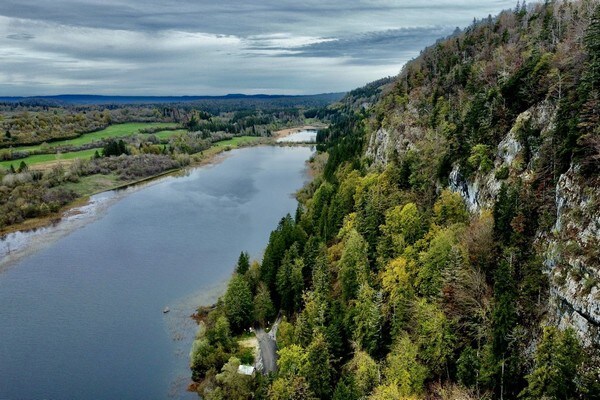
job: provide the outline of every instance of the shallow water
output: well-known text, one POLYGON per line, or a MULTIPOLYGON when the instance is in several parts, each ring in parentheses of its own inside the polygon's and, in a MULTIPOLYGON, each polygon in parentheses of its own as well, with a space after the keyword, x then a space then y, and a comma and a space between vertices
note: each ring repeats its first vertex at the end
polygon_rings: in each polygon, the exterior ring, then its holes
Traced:
POLYGON ((296 201, 292 195, 307 179, 305 162, 313 152, 307 147, 255 147, 231 151, 222 163, 197 169, 182 177, 170 177, 126 193, 101 195, 93 209, 36 235, 14 235, 3 240, 4 247, 13 240, 13 247, 35 248, 32 252, 10 262, 0 274, 0 399, 48 398, 57 399, 133 399, 196 398, 185 391, 188 381, 188 354, 196 327, 189 317, 197 305, 214 301, 223 289, 241 250, 249 251, 252 257, 260 258, 270 232, 284 215, 295 211, 296 201), (167 314, 161 313, 166 305, 172 310, 167 314))
POLYGON ((284 137, 277 140, 278 143, 316 143, 317 131, 315 130, 301 130, 303 131, 296 132, 284 137))

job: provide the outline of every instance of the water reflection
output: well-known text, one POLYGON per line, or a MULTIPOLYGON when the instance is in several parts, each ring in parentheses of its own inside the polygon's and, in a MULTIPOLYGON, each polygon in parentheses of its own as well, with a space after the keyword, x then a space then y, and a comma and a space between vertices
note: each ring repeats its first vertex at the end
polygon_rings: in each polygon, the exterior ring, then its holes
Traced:
POLYGON ((303 131, 296 132, 284 137, 277 140, 278 143, 316 143, 317 130, 301 130, 303 131))
POLYGON ((2 245, 21 248, 22 258, 0 273, 0 398, 136 398, 195 397, 184 392, 189 376, 187 357, 195 329, 189 317, 197 305, 217 298, 242 249, 259 258, 270 233, 284 214, 295 212, 296 202, 292 195, 306 181, 305 162, 313 153, 307 147, 258 147, 231 151, 222 163, 194 170, 184 176, 166 178, 142 188, 133 188, 120 193, 109 193, 95 198, 88 211, 68 218, 56 226, 30 234, 16 234, 6 237, 2 245), (165 305, 171 309, 170 313, 162 314, 165 305))

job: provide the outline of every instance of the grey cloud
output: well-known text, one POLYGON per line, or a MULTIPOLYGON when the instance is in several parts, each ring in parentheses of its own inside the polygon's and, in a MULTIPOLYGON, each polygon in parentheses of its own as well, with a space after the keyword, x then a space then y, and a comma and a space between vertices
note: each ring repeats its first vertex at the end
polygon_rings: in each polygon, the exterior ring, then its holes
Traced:
POLYGON ((297 94, 349 90, 380 77, 398 73, 403 63, 417 55, 421 49, 453 31, 456 26, 467 26, 474 17, 482 18, 514 5, 515 0, 357 0, 349 2, 345 0, 262 0, 258 2, 198 0, 1 0, 0 5, 0 58, 4 61, 0 73, 0 92, 6 95, 74 93, 131 94, 224 94, 229 92, 297 94))
POLYGON ((28 33, 17 33, 15 34, 10 34, 6 36, 6 38, 14 40, 31 40, 35 38, 35 35, 28 33))
POLYGON ((514 1, 433 0, 428 2, 420 0, 389 1, 355 0, 350 2, 345 0, 322 1, 316 0, 264 0, 257 2, 238 0, 217 1, 211 0, 181 0, 177 1, 159 0, 95 0, 3 0, 0 5, 0 15, 18 18, 49 21, 61 24, 87 27, 149 31, 175 29, 239 35, 243 36, 278 31, 285 27, 293 31, 329 31, 346 32, 354 30, 351 25, 378 27, 388 25, 398 27, 421 25, 429 19, 428 25, 451 22, 455 18, 460 25, 465 23, 464 17, 468 16, 467 22, 475 16, 483 16, 513 5, 514 1))
MULTIPOLYGON (((363 33, 356 35, 306 45, 296 48, 280 49, 289 51, 292 53, 279 55, 283 57, 349 57, 349 62, 364 65, 372 65, 397 63, 401 60, 405 61, 413 57, 421 49, 432 44, 438 39, 451 33, 453 29, 446 26, 436 26, 434 27, 423 27, 407 28, 363 33)), ((260 45, 253 48, 260 51, 260 45)))

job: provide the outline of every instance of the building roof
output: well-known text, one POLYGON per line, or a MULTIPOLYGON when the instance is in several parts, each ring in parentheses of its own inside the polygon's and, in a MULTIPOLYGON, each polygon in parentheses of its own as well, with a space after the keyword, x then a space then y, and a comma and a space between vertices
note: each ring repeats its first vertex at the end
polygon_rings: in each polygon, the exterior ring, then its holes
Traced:
POLYGON ((253 375, 255 369, 254 366, 248 365, 239 365, 238 369, 238 373, 241 374, 245 375, 249 375, 249 376, 253 375))

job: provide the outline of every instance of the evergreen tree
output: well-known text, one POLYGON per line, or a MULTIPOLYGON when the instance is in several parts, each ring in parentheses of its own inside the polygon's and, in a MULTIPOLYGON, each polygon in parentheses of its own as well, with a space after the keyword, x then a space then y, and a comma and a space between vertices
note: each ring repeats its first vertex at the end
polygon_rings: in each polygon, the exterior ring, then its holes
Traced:
POLYGON ((312 392, 320 399, 329 399, 331 396, 331 385, 332 373, 330 363, 330 355, 327 343, 325 337, 321 332, 317 332, 307 350, 307 360, 304 370, 302 374, 306 379, 312 392))
POLYGON ((356 388, 353 381, 351 377, 343 376, 338 382, 335 389, 332 399, 335 400, 358 400, 359 398, 356 388))
POLYGON ((367 243, 356 230, 351 230, 346 241, 340 261, 340 279, 342 287, 342 294, 344 299, 348 301, 355 298, 360 284, 367 281, 368 277, 368 262, 367 243))
POLYGON ((379 365, 365 352, 357 349, 352 359, 348 364, 348 369, 350 377, 355 384, 356 394, 359 398, 367 397, 380 382, 380 372, 379 365))
POLYGON ((29 169, 28 168, 27 164, 23 161, 21 161, 18 168, 17 172, 22 173, 20 172, 25 172, 29 169))
POLYGON ((263 259, 260 270, 260 278, 268 287, 271 292, 274 296, 273 300, 276 307, 280 300, 277 296, 276 281, 278 271, 288 248, 293 244, 297 242, 298 248, 302 248, 307 240, 306 234, 299 226, 295 224, 290 214, 281 219, 276 230, 272 231, 263 259))
POLYGON ((303 270, 304 266, 303 260, 299 257, 298 246, 296 243, 289 248, 284 257, 276 276, 276 284, 277 290, 281 303, 281 308, 286 311, 290 312, 298 308, 301 303, 302 290, 304 286, 303 270))
POLYGON ((453 354, 455 338, 452 327, 446 316, 436 304, 429 303, 423 299, 416 302, 414 317, 417 325, 415 331, 416 335, 415 341, 419 349, 419 359, 432 371, 437 374, 441 374, 444 370, 448 361, 453 354))
POLYGON ((330 295, 331 287, 331 276, 327 259, 325 254, 320 254, 316 259, 314 264, 315 264, 312 274, 312 278, 313 290, 315 293, 315 295, 324 301, 329 299, 330 295))
POLYGON ((185 124, 189 132, 195 132, 199 130, 200 126, 200 124, 195 112, 194 112, 188 122, 185 124))
POLYGON ((250 288, 243 276, 236 274, 234 274, 230 281, 224 297, 224 305, 227 318, 231 322, 231 327, 234 332, 240 332, 247 328, 251 324, 253 317, 253 300, 250 288))
POLYGON ((313 274, 317 258, 326 253, 326 247, 322 241, 316 236, 310 236, 307 241, 304 247, 303 256, 304 263, 305 267, 304 272, 304 276, 306 283, 310 282, 313 274))
POLYGON ((516 201, 514 193, 509 191, 508 187, 503 183, 501 187, 495 203, 493 211, 494 223, 494 231, 497 238, 505 244, 509 243, 512 232, 511 222, 515 215, 516 201))
POLYGON ((246 252, 241 251, 240 256, 239 256, 236 268, 236 273, 242 275, 243 275, 249 270, 250 266, 249 254, 246 252))
POLYGON ((268 290, 262 282, 258 287, 256 295, 253 302, 254 320, 263 326, 274 318, 275 314, 275 310, 268 290))
POLYGON ((499 358, 503 358, 507 356, 509 351, 508 347, 510 334, 517 321, 515 302, 516 295, 512 267, 510 260, 502 260, 495 274, 494 298, 495 302, 492 319, 493 339, 493 346, 494 354, 499 358))
POLYGON ((121 139, 119 140, 109 140, 107 144, 103 148, 102 155, 106 157, 115 156, 119 156, 123 154, 129 154, 129 150, 128 150, 125 142, 121 139))
POLYGON ((417 285, 420 293, 425 296, 434 298, 441 296, 445 273, 452 273, 458 269, 465 261, 462 253, 456 244, 456 234, 449 228, 438 231, 431 241, 429 247, 426 252, 421 253, 420 260, 421 267, 418 272, 417 281, 417 285))
POLYGON ((458 381, 462 384, 467 387, 472 387, 476 385, 478 380, 479 364, 479 357, 478 359, 477 351, 470 346, 467 346, 462 352, 460 356, 457 361, 457 375, 458 381))
POLYGON ((545 327, 542 338, 536 350, 534 370, 527 376, 528 386, 523 392, 521 396, 527 399, 540 399, 544 398, 557 399, 573 399, 578 398, 576 381, 578 367, 582 360, 582 349, 572 328, 562 332, 555 327, 545 327))
POLYGON ((584 40, 588 58, 584 79, 587 91, 592 92, 600 90, 600 4, 597 4, 591 17, 591 21, 586 32, 584 40))
POLYGON ((381 310, 381 301, 380 294, 375 292, 367 283, 363 283, 360 287, 356 301, 354 302, 355 306, 354 322, 355 328, 353 338, 360 348, 372 355, 376 352, 380 343, 382 325, 381 310))
POLYGON ((581 99, 580 116, 577 126, 581 131, 581 136, 578 140, 576 154, 582 165, 582 172, 586 174, 591 175, 600 170, 598 163, 598 150, 597 144, 600 133, 600 23, 600 4, 597 5, 593 14, 584 40, 587 53, 587 57, 586 68, 583 74, 579 96, 581 99))
POLYGON ((300 310, 302 303, 302 295, 304 288, 304 262, 302 258, 296 258, 292 267, 291 271, 291 275, 289 279, 291 291, 291 304, 294 310, 296 311, 300 310))

